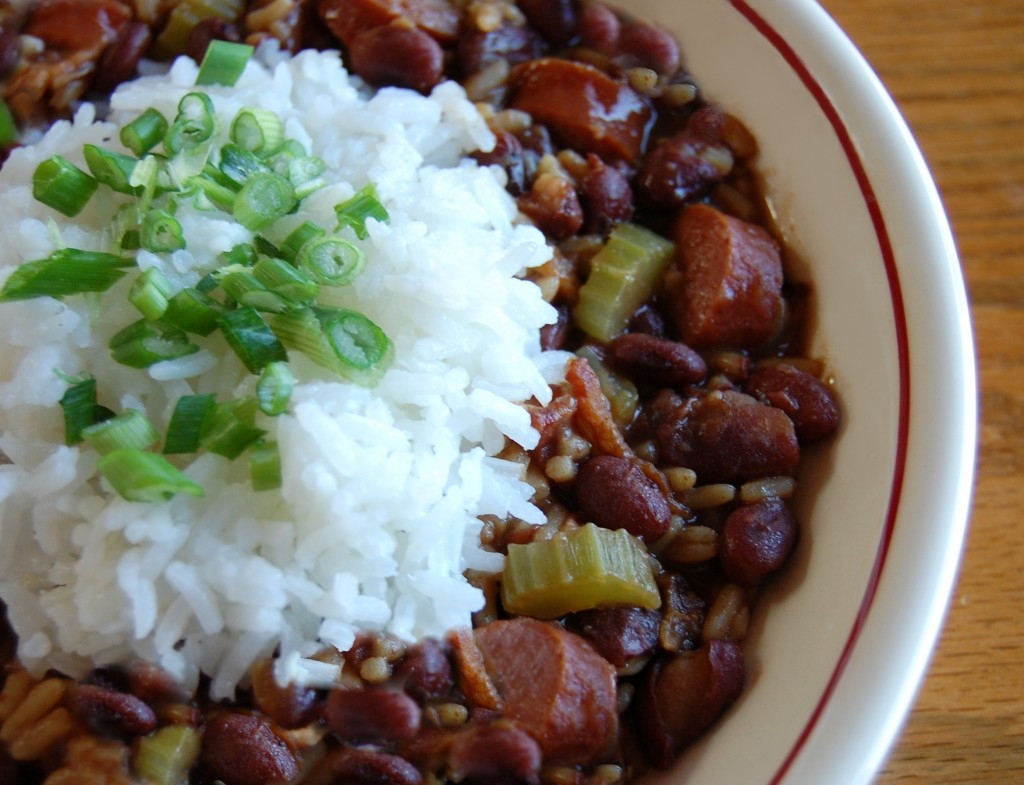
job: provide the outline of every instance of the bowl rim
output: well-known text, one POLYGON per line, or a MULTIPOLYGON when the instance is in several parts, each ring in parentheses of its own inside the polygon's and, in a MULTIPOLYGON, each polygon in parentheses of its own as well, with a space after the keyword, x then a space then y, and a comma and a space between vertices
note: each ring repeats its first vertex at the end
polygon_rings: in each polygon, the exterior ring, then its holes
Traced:
POLYGON ((897 345, 899 392, 896 454, 885 520, 868 582, 839 658, 811 714, 767 785, 837 780, 843 771, 849 785, 867 783, 879 770, 909 714, 924 677, 948 609, 967 530, 977 445, 977 388, 973 339, 962 273, 950 225, 925 159, 900 111, 872 68, 839 26, 815 0, 727 0, 731 5, 774 49, 798 77, 832 127, 860 189, 877 238, 888 281, 897 345), (910 414, 920 398, 913 333, 892 229, 883 204, 883 190, 888 201, 898 197, 933 240, 936 270, 945 284, 936 306, 955 321, 946 340, 947 364, 936 370, 954 411, 945 432, 951 451, 931 457, 941 481, 945 481, 949 512, 932 574, 921 576, 912 601, 915 611, 901 617, 904 626, 898 630, 892 609, 894 591, 906 588, 897 581, 884 581, 898 525, 918 489, 908 486, 907 468, 911 442, 922 438, 910 414), (898 689, 893 694, 873 689, 863 666, 865 650, 887 634, 900 638, 886 664, 898 689), (843 729, 860 740, 840 754, 827 731, 843 729), (857 704, 839 705, 838 692, 858 693, 857 704), (850 110, 851 106, 871 106, 870 121, 850 110), (842 68, 816 69, 812 62, 841 63, 842 68), (878 176, 886 167, 900 175, 891 179, 878 176))

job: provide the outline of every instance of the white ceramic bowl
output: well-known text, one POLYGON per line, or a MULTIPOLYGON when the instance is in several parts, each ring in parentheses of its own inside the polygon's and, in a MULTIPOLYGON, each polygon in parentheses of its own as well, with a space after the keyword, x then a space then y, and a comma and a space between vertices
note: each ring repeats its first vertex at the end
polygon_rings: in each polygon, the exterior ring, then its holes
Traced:
POLYGON ((802 477, 804 530, 795 562, 761 606, 748 647, 751 668, 747 692, 706 739, 656 782, 692 785, 863 785, 876 774, 912 703, 944 617, 965 533, 974 461, 976 409, 973 350, 963 282, 950 230, 924 161, 896 107, 855 47, 813 0, 631 0, 623 5, 642 17, 658 21, 680 36, 687 65, 707 93, 743 120, 761 142, 760 163, 788 242, 806 262, 817 298, 813 354, 826 357, 844 406, 845 423, 832 445, 812 456, 802 477))

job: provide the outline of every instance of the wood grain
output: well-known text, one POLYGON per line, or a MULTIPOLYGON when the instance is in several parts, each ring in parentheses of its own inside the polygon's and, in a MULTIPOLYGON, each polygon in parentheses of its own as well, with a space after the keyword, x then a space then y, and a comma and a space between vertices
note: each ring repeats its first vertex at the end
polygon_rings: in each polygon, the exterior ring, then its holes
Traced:
POLYGON ((918 702, 876 785, 987 785, 1024 783, 1024 0, 820 0, 872 64, 902 110, 931 166, 953 226, 969 293, 978 357, 981 415, 978 469, 969 538, 946 626, 918 702))

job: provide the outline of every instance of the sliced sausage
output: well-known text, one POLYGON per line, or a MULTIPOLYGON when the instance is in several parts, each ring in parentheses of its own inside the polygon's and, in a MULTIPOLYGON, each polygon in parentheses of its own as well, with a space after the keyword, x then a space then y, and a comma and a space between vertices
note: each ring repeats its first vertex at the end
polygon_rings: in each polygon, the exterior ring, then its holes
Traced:
POLYGON ((690 468, 696 472, 699 483, 740 483, 763 477, 791 474, 798 463, 800 451, 792 423, 782 411, 763 404, 747 395, 733 391, 715 391, 688 401, 660 423, 656 431, 655 438, 660 456, 669 463, 690 468))
POLYGON ((616 682, 613 667, 581 638, 556 625, 522 617, 490 623, 474 632, 489 675, 504 699, 505 715, 534 737, 548 762, 584 765, 598 761, 609 749, 617 735, 616 682))
POLYGON ((695 349, 714 346, 755 347, 767 342, 776 331, 782 307, 781 292, 783 273, 779 247, 766 230, 721 212, 707 205, 694 205, 684 209, 673 227, 673 234, 679 250, 679 267, 666 281, 669 288, 671 314, 684 342, 695 349))
POLYGON ((615 80, 595 67, 582 63, 552 58, 542 58, 515 68, 509 78, 509 107, 529 113, 536 122, 547 126, 562 143, 582 153, 592 152, 606 158, 633 161, 639 157, 645 129, 650 118, 650 108, 628 84, 615 80))
POLYGON ((131 10, 118 0, 43 0, 33 11, 22 33, 41 39, 47 48, 67 52, 76 52, 101 49, 117 40, 123 28, 131 19, 131 10))

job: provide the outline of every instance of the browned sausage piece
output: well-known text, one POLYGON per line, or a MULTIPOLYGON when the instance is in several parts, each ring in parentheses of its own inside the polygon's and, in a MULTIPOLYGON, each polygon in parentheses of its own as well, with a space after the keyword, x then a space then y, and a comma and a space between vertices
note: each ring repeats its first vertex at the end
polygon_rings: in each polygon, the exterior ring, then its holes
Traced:
POLYGON ((505 704, 505 715, 534 737, 549 762, 585 765, 596 761, 607 751, 617 735, 616 686, 614 669, 586 641, 556 625, 523 617, 493 622, 474 632, 487 669, 505 704))
POLYGON ((42 39, 48 48, 69 52, 100 49, 115 41, 131 17, 131 11, 123 4, 114 0, 45 0, 34 9, 22 33, 42 39))
POLYGON ((638 689, 633 706, 637 719, 641 741, 656 766, 667 767, 682 748, 699 736, 742 692, 745 676, 745 668, 741 648, 731 641, 712 640, 705 643, 699 650, 672 656, 658 661, 646 671, 646 677, 638 689))
POLYGON ((755 347, 769 340, 775 332, 781 311, 782 264, 778 245, 763 228, 728 215, 706 205, 694 205, 684 209, 673 227, 673 235, 678 247, 681 266, 668 280, 671 313, 684 342, 696 349, 714 346, 755 347))
POLYGON ((544 58, 516 67, 510 76, 509 107, 530 113, 535 122, 543 124, 564 144, 582 153, 592 152, 607 158, 634 161, 640 154, 644 131, 650 116, 650 109, 629 85, 615 80, 597 68, 582 63, 552 58, 544 58))
POLYGON ((781 410, 762 404, 748 395, 732 391, 715 391, 689 401, 664 420, 657 429, 655 436, 659 454, 670 463, 691 468, 696 472, 699 483, 740 483, 763 477, 791 474, 799 461, 799 447, 791 421, 781 410))
POLYGON ((367 30, 387 25, 396 20, 403 20, 427 33, 440 42, 447 43, 455 40, 460 16, 453 4, 447 0, 319 0, 317 8, 320 17, 335 36, 348 46, 357 35, 367 30))
POLYGON ((575 424, 580 433, 592 443, 599 452, 618 457, 624 457, 633 453, 613 420, 609 401, 600 388, 600 382, 594 371, 585 359, 574 357, 569 360, 566 367, 566 379, 578 404, 574 419, 575 424))

